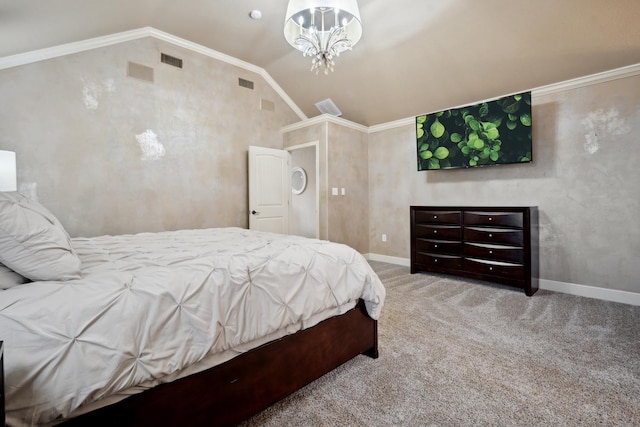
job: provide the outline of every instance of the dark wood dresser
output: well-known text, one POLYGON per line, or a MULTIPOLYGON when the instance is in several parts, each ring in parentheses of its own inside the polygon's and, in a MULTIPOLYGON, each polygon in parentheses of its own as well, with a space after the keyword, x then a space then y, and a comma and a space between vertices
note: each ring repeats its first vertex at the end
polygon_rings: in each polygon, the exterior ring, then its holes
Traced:
POLYGON ((523 289, 528 296, 532 296, 538 289, 538 207, 468 207, 410 206, 411 224, 411 273, 426 271, 464 276, 508 285, 523 289))

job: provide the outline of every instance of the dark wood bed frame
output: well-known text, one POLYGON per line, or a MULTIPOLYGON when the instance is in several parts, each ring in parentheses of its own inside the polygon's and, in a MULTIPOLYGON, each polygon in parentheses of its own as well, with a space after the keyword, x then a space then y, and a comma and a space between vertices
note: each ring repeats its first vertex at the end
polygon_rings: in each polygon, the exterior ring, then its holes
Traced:
POLYGON ((0 341, 0 426, 5 426, 5 414, 4 385, 4 368, 3 370, 4 362, 4 345, 2 341, 0 341))
MULTIPOLYGON (((223 364, 193 375, 165 384, 160 385, 114 404, 68 420, 61 425, 66 427, 85 426, 147 426, 151 425, 174 426, 235 426, 358 355, 363 354, 374 358, 378 358, 377 322, 367 315, 364 304, 361 300, 355 308, 342 315, 328 319, 315 326, 271 342, 236 357, 223 364)), ((4 402, 0 401, 1 421, 4 426, 4 402)))

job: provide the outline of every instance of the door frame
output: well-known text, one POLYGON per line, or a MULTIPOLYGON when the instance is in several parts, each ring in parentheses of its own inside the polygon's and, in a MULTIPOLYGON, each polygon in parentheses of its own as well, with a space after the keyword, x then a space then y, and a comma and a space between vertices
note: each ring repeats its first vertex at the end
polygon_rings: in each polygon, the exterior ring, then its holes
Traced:
MULTIPOLYGON (((290 153, 293 151, 310 147, 315 147, 315 203, 316 239, 320 239, 320 170, 319 147, 319 142, 318 140, 310 142, 286 147, 283 149, 290 153)), ((291 217, 291 203, 289 206, 291 217)))

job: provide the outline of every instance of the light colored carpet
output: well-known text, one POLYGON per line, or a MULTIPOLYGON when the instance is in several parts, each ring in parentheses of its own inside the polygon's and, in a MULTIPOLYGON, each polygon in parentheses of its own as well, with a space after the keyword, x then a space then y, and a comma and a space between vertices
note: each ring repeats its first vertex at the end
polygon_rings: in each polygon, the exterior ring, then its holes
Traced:
POLYGON ((542 291, 529 298, 515 289, 446 276, 422 273, 411 275, 408 268, 377 262, 370 262, 387 288, 387 300, 379 322, 379 360, 359 356, 246 422, 243 426, 469 426, 541 426, 640 425, 640 307, 542 291))

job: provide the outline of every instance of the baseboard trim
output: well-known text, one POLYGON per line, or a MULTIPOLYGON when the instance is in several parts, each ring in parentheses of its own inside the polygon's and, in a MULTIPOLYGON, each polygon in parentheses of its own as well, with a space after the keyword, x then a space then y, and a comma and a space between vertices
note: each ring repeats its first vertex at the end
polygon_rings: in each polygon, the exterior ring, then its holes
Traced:
MULTIPOLYGON (((544 279, 539 279, 539 289, 596 299, 639 306, 640 306, 640 293, 631 292, 605 288, 556 281, 544 279)), ((367 260, 383 262, 409 267, 410 265, 410 259, 369 253, 364 255, 367 260)))
POLYGON ((388 263, 398 265, 409 267, 410 265, 410 259, 398 257, 389 256, 385 255, 374 254, 368 253, 370 254, 364 254, 365 259, 373 261, 385 262, 388 263))
POLYGON ((621 303, 640 306, 640 293, 631 292, 605 288, 556 281, 544 279, 539 279, 539 288, 541 289, 573 295, 621 303))

